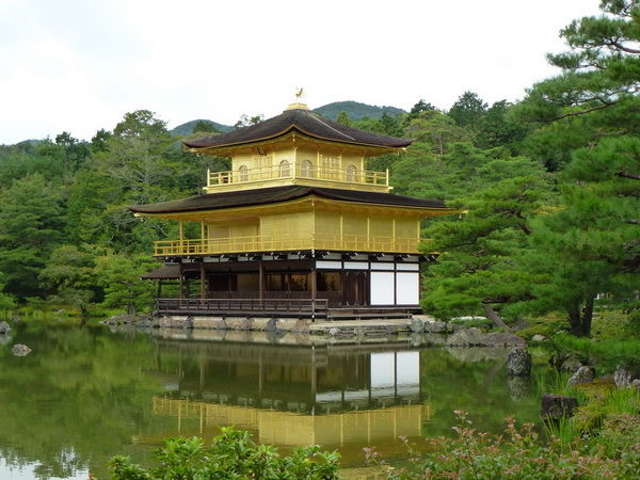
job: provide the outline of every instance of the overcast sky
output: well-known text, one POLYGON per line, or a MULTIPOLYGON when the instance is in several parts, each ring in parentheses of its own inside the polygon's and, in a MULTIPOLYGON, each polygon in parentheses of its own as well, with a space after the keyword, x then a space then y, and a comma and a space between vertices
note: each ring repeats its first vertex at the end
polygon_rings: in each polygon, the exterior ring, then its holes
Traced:
POLYGON ((112 129, 125 112, 146 108, 173 126, 199 117, 233 125, 242 113, 274 116, 292 101, 294 88, 302 85, 307 93, 305 101, 313 108, 333 101, 354 100, 376 105, 391 105, 408 109, 421 97, 441 108, 448 108, 465 89, 476 91, 489 102, 522 98, 525 88, 555 72, 545 61, 545 54, 565 49, 558 30, 575 18, 598 13, 599 0, 466 0, 362 1, 194 0, 0 0, 0 143, 13 143, 30 138, 52 137, 64 130, 87 140, 100 128, 112 129))

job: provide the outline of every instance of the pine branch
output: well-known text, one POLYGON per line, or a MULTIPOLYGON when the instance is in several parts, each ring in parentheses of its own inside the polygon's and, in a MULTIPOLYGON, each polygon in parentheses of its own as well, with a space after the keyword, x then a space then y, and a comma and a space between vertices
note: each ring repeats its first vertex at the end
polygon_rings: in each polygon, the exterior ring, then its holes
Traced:
POLYGON ((621 171, 616 174, 616 175, 623 178, 631 179, 636 180, 640 180, 640 175, 628 173, 623 171, 621 171))
POLYGON ((640 50, 627 47, 615 40, 610 40, 612 41, 608 42, 610 46, 612 46, 618 49, 627 53, 634 54, 640 54, 640 50))
POLYGON ((605 109, 616 104, 618 102, 611 102, 613 103, 608 103, 594 107, 585 110, 574 112, 570 112, 559 116, 551 120, 551 122, 560 120, 566 118, 579 116, 593 112, 605 109))

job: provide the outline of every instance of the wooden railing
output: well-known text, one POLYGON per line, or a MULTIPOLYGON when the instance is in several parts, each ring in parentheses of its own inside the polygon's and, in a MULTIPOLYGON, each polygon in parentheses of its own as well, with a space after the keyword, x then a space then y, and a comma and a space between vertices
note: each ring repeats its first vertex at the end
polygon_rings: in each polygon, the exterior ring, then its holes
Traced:
POLYGON ((352 251, 363 252, 418 253, 419 240, 415 237, 372 237, 353 235, 346 235, 312 234, 307 236, 289 237, 285 235, 281 237, 258 236, 231 237, 211 239, 193 239, 156 241, 154 247, 154 256, 193 255, 265 252, 278 251, 317 250, 352 251))
POLYGON ((202 299, 186 298, 158 298, 156 302, 156 312, 161 313, 202 313, 249 314, 253 313, 268 314, 301 314, 326 316, 329 302, 325 299, 266 299, 246 298, 242 299, 236 298, 231 299, 209 298, 202 299))
POLYGON ((242 169, 218 172, 208 172, 206 190, 214 190, 218 187, 226 187, 230 185, 239 185, 281 179, 293 179, 324 180, 332 182, 385 187, 389 187, 389 171, 383 172, 357 169, 337 169, 297 164, 290 164, 286 166, 273 166, 261 168, 242 169))

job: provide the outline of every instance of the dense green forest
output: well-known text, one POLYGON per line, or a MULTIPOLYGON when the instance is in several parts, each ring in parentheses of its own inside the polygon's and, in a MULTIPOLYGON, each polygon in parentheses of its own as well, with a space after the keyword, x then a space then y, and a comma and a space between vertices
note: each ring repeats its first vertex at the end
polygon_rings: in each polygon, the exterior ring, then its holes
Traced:
MULTIPOLYGON (((429 267, 425 277, 424 308, 442 319, 457 315, 482 314, 507 323, 552 312, 560 313, 574 335, 589 335, 594 310, 611 308, 623 312, 629 320, 639 322, 640 258, 640 55, 640 15, 631 0, 604 0, 601 16, 576 20, 560 32, 567 44, 567 52, 549 55, 549 59, 562 73, 532 86, 517 104, 504 100, 490 104, 468 90, 445 112, 420 99, 408 113, 384 112, 379 117, 352 118, 345 109, 335 116, 339 122, 375 132, 416 139, 406 153, 372 159, 370 169, 390 168, 395 193, 425 198, 440 198, 468 213, 424 224, 425 251, 442 252, 437 263, 429 267)), ((149 308, 152 286, 138 280, 140 275, 154 266, 150 256, 152 241, 177 236, 175 224, 132 217, 126 206, 167 200, 200 193, 206 169, 228 169, 228 159, 183 153, 179 140, 153 112, 142 110, 126 114, 111 130, 99 130, 90 141, 81 141, 64 132, 51 139, 0 147, 0 259, 1 307, 40 302, 73 305, 85 314, 104 308, 149 308)), ((193 135, 217 131, 210 121, 195 121, 193 135)), ((242 116, 238 126, 262 120, 260 116, 242 116)))

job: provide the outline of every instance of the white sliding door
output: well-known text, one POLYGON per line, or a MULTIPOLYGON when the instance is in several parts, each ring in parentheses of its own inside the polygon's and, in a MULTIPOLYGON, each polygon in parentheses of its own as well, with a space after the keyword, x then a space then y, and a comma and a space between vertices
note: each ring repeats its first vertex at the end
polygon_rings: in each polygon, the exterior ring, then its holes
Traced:
POLYGON ((419 302, 419 272, 397 272, 396 285, 396 304, 401 305, 417 305, 419 302))
POLYGON ((394 305, 394 272, 371 272, 370 277, 370 287, 371 305, 394 305))

